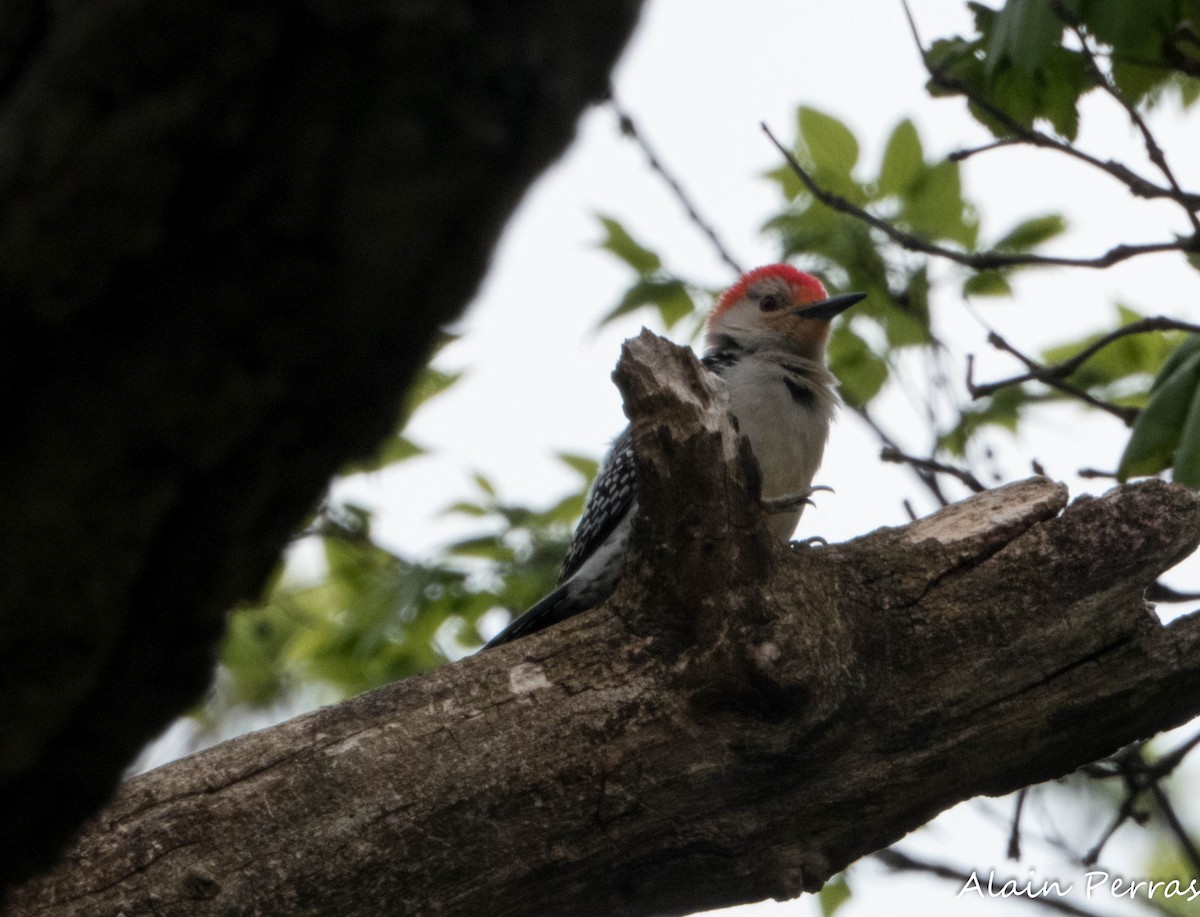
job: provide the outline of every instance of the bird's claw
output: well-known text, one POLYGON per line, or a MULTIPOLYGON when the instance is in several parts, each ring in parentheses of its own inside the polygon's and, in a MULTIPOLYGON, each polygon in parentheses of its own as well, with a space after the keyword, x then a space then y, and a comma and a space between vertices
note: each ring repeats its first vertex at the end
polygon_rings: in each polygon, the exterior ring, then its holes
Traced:
POLYGON ((811 499, 811 495, 818 491, 834 492, 832 488, 824 485, 815 485, 802 492, 778 497, 763 498, 761 502, 764 508, 768 513, 775 514, 793 511, 804 505, 815 505, 811 499))
POLYGON ((803 539, 799 539, 794 543, 810 547, 828 547, 828 542, 823 536, 809 536, 803 539))

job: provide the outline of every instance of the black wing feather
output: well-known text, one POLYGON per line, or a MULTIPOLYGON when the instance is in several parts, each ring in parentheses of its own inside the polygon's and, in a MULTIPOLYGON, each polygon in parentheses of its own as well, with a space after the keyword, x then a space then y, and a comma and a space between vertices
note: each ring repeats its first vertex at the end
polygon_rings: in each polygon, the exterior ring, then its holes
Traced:
POLYGON ((559 582, 564 582, 576 572, 586 560, 609 536, 631 508, 636 497, 636 472, 630 432, 628 426, 615 441, 603 466, 589 494, 584 513, 577 527, 560 571, 559 582))

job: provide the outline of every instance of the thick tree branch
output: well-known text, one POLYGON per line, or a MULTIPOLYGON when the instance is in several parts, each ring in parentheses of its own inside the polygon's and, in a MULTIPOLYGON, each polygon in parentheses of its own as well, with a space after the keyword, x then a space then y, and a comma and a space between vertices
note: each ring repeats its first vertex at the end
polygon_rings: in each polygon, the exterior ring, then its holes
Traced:
POLYGON ((143 915, 624 914, 676 913, 816 889, 838 868, 887 845, 957 801, 1055 777, 1200 713, 1200 617, 1161 626, 1142 600, 1143 589, 1200 541, 1200 496, 1186 488, 1153 481, 1066 503, 1065 490, 1041 477, 991 490, 910 525, 820 549, 771 540, 757 508, 752 461, 727 420, 726 397, 688 352, 646 334, 629 344, 616 374, 634 427, 642 509, 623 583, 607 605, 528 638, 245 737, 129 781, 53 873, 16 891, 8 915, 143 915))
POLYGON ((0 4, 0 296, 0 417, 2 421, 0 546, 0 887, 43 863, 105 799, 140 746, 198 698, 211 679, 213 648, 230 605, 256 595, 284 545, 340 467, 370 451, 396 423, 401 393, 425 359, 438 326, 454 319, 472 296, 502 227, 529 183, 567 146, 581 110, 606 96, 611 68, 636 19, 638 0, 560 4, 546 0, 268 3, 249 0, 53 3, 0 4))

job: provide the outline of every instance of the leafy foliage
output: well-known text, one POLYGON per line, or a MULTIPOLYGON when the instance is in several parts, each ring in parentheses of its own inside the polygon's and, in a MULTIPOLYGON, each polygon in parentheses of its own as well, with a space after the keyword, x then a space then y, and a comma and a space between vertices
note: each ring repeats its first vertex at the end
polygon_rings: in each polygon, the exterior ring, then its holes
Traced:
POLYGON ((831 917, 851 898, 852 892, 851 888, 843 874, 839 874, 824 885, 818 895, 818 901, 821 911, 822 917, 831 917))
POLYGON ((601 320, 601 324, 646 307, 656 310, 663 324, 669 329, 696 309, 685 283, 662 272, 662 259, 654 252, 634 240, 627 230, 615 219, 599 216, 606 233, 599 247, 610 252, 636 272, 638 278, 621 299, 601 320))
POLYGON ((1040 0, 1009 0, 999 11, 979 3, 968 3, 974 15, 975 34, 936 40, 928 52, 934 75, 927 86, 932 95, 968 95, 971 114, 998 137, 1008 137, 1046 121, 1058 135, 1072 141, 1078 133, 1080 98, 1107 77, 1130 104, 1139 104, 1172 87, 1188 105, 1197 97, 1198 53, 1189 32, 1179 26, 1195 15, 1194 4, 1186 0, 1152 0, 1146 3, 1114 2, 1110 0, 1067 0, 1057 5, 1040 0), (1066 44, 1063 37, 1073 26, 1100 44, 1109 63, 1107 73, 1101 73, 1081 47, 1066 44))
POLYGON ((1163 365, 1150 389, 1148 402, 1138 418, 1119 466, 1118 474, 1122 481, 1132 476, 1155 474, 1173 466, 1175 479, 1194 487, 1200 487, 1200 335, 1191 335, 1183 342, 1163 365))

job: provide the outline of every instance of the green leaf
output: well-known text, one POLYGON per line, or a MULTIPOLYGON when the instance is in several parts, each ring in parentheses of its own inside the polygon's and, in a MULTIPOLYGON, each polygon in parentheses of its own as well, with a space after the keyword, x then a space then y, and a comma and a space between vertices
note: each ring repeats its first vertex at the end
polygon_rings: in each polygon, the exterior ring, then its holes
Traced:
POLYGON ((512 549, 494 536, 478 536, 457 541, 450 545, 447 550, 454 555, 474 557, 500 561, 511 561, 513 557, 512 549))
POLYGON ((410 459, 426 454, 426 450, 399 433, 395 433, 383 442, 374 455, 362 460, 350 462, 341 469, 339 474, 346 475, 374 472, 410 459))
POLYGON ((989 270, 975 273, 964 282, 962 290, 964 295, 997 296, 1008 296, 1012 295, 1012 289, 1003 272, 995 270, 989 270))
POLYGON ((958 242, 968 248, 973 247, 977 236, 978 222, 962 198, 958 164, 947 160, 925 169, 904 199, 901 217, 917 234, 930 239, 943 238, 958 242))
MULTIPOLYGON (((1140 378, 1160 372, 1165 363, 1177 350, 1182 337, 1178 332, 1128 335, 1112 341, 1093 355, 1071 375, 1070 382, 1086 389, 1110 385, 1134 377, 1140 378)), ((1098 342, 1105 335, 1094 332, 1081 339, 1054 346, 1043 351, 1042 359, 1045 364, 1058 364, 1074 358, 1077 354, 1098 342)), ((1131 308, 1118 304, 1118 325, 1123 327, 1141 320, 1145 317, 1131 308)), ((1118 390, 1103 396, 1110 398, 1132 397, 1134 405, 1143 401, 1143 392, 1131 392, 1127 385, 1118 390)))
POLYGON ((1030 251, 1064 232, 1067 228, 1067 222, 1061 214, 1046 214, 1027 219, 1018 224, 996 242, 994 248, 999 251, 1023 253, 1030 251))
POLYGON ((836 175, 848 176, 856 164, 859 156, 859 145, 852 132, 842 122, 831 116, 812 108, 802 106, 799 110, 798 119, 800 135, 816 168, 822 171, 828 171, 836 175))
POLYGON ((584 492, 566 496, 557 503, 540 515, 548 523, 559 523, 568 524, 579 518, 584 511, 586 496, 584 492))
POLYGON ((913 273, 906 288, 894 307, 884 312, 885 333, 890 346, 894 348, 925 345, 931 342, 929 322, 929 293, 930 285, 926 268, 922 267, 913 273))
POLYGON ((461 378, 462 374, 457 372, 447 372, 427 366, 418 373, 406 395, 402 412, 404 418, 410 417, 420 407, 438 395, 446 391, 461 378))
POLYGON ((963 456, 971 439, 985 426, 998 426, 1011 431, 1016 431, 1022 410, 1028 405, 1044 399, 1030 394, 1026 387, 1014 385, 1003 389, 962 411, 959 422, 951 430, 939 437, 939 447, 947 449, 955 456, 963 456))
POLYGON ((1183 341, 1167 358, 1151 386, 1150 392, 1154 392, 1168 379, 1174 375, 1178 368, 1200 350, 1200 334, 1190 334, 1183 341))
POLYGON ((1038 115, 1048 120, 1060 136, 1073 141, 1077 135, 1079 118, 1078 105, 1080 97, 1092 87, 1093 81, 1089 67, 1082 53, 1057 47, 1049 56, 1039 76, 1038 115))
POLYGON ((1173 480, 1194 488, 1200 488, 1200 387, 1193 394, 1186 421, 1180 435, 1180 441, 1173 460, 1173 480))
POLYGON ((780 166, 762 173, 764 177, 779 185, 780 190, 786 200, 791 201, 808 192, 802 181, 787 162, 780 166))
POLYGON ((898 124, 893 131, 886 146, 878 182, 879 192, 884 195, 898 195, 904 193, 924 168, 923 150, 918 133, 911 120, 905 119, 898 124))
POLYGON ((457 514, 475 517, 485 517, 490 515, 490 510, 484 506, 466 501, 457 501, 441 511, 443 515, 448 515, 457 514))
POLYGON ((695 305, 684 284, 678 280, 655 280, 643 278, 636 282, 625 294, 620 302, 602 318, 600 324, 606 324, 621 316, 631 313, 643 307, 652 307, 657 310, 665 326, 670 329, 683 318, 695 311, 695 305))
POLYGON ((1008 0, 992 22, 987 49, 988 74, 1007 61, 1020 70, 1032 72, 1040 67, 1053 48, 1059 45, 1063 27, 1048 0, 1008 0))
POLYGON ((852 407, 864 407, 881 389, 888 376, 888 368, 886 362, 870 350, 866 342, 843 323, 834 327, 827 350, 830 367, 840 382, 841 396, 852 407))
POLYGON ((822 917, 833 917, 837 910, 850 899, 852 893, 844 874, 839 874, 824 885, 818 895, 818 901, 821 909, 822 917))
POLYGON ((478 471, 473 474, 473 479, 477 487, 489 497, 495 498, 497 494, 495 487, 489 479, 478 471))
POLYGON ((589 457, 576 454, 559 452, 555 455, 558 459, 583 477, 585 481, 589 482, 594 479, 598 471, 599 464, 596 460, 589 457))
POLYGON ((606 231, 606 237, 598 244, 600 248, 607 249, 631 267, 640 275, 651 274, 661 268, 661 259, 656 253, 637 243, 617 220, 597 214, 606 231))
POLYGON ((1200 384, 1200 352, 1194 352, 1181 363, 1176 363, 1168 375, 1166 365, 1152 388, 1152 394, 1145 408, 1139 413, 1118 468, 1118 479, 1124 481, 1133 476, 1156 474, 1171 464, 1180 445, 1182 429, 1197 396, 1197 389, 1200 384))
POLYGON ((1181 106, 1185 109, 1190 108, 1200 97, 1200 78, 1181 74, 1176 74, 1174 80, 1179 96, 1181 106))

